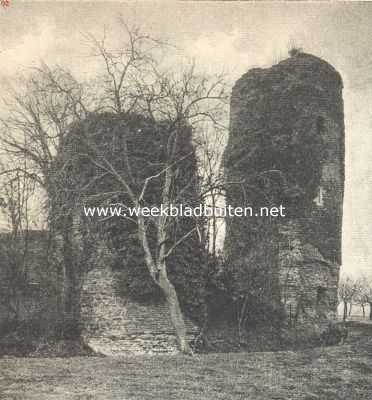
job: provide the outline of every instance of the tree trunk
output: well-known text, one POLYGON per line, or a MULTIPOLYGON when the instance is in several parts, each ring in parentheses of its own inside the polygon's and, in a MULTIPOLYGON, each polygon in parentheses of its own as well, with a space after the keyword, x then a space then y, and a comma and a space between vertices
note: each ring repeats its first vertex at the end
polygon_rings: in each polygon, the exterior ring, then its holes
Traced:
POLYGON ((344 304, 343 313, 343 321, 346 321, 347 317, 347 310, 348 312, 347 307, 347 302, 345 301, 342 303, 344 304))
POLYGON ((77 335, 80 316, 80 291, 78 265, 79 260, 76 259, 76 254, 74 254, 73 231, 72 218, 67 217, 67 219, 64 227, 63 238, 63 251, 64 273, 65 273, 64 280, 64 288, 65 292, 64 305, 65 322, 70 322, 65 326, 67 335, 77 335))
POLYGON ((362 304, 361 303, 362 311, 363 318, 365 318, 365 306, 366 305, 362 304))
MULTIPOLYGON (((58 264, 57 275, 58 284, 57 288, 56 303, 58 315, 55 321, 57 325, 57 329, 60 330, 61 327, 64 326, 65 308, 65 265, 64 260, 58 264)), ((63 252, 62 255, 63 257, 63 252)))
POLYGON ((217 219, 215 214, 216 202, 215 196, 214 192, 213 192, 211 197, 212 201, 213 214, 211 218, 212 218, 212 227, 213 225, 212 232, 212 254, 215 260, 216 256, 216 252, 217 232, 217 219))
POLYGON ((160 271, 158 282, 159 287, 161 288, 165 296, 170 312, 171 320, 176 333, 177 340, 180 351, 185 354, 192 354, 191 349, 187 340, 187 334, 186 327, 183 315, 180 306, 177 293, 174 286, 170 281, 167 276, 166 272, 165 267, 162 267, 160 271))
POLYGON ((183 315, 180 306, 177 293, 173 284, 168 279, 165 259, 164 254, 164 235, 161 234, 165 232, 160 229, 161 233, 159 243, 163 243, 158 247, 160 248, 157 260, 164 260, 158 264, 155 264, 148 241, 143 217, 139 215, 138 222, 138 233, 139 239, 142 244, 145 255, 145 261, 151 276, 154 281, 160 288, 164 295, 169 308, 172 323, 175 330, 177 340, 180 351, 186 354, 193 354, 187 341, 186 332, 186 328, 183 315))
POLYGON ((370 307, 369 314, 369 319, 372 320, 372 302, 369 302, 369 309, 370 307))
POLYGON ((349 310, 349 314, 348 312, 349 318, 351 316, 352 308, 352 303, 350 303, 349 310))

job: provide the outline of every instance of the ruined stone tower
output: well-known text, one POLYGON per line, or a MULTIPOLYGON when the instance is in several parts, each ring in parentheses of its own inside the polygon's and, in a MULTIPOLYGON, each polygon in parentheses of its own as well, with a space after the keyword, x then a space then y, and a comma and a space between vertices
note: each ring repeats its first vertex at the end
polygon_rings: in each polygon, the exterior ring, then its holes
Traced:
POLYGON ((228 186, 226 202, 234 206, 250 206, 256 209, 265 206, 277 206, 281 204, 285 207, 285 217, 234 217, 227 219, 226 228, 225 250, 227 255, 227 267, 233 276, 234 288, 240 297, 247 299, 247 321, 261 322, 271 320, 280 308, 292 323, 307 322, 318 326, 336 312, 338 276, 341 259, 341 234, 344 181, 344 124, 341 76, 330 64, 315 56, 300 52, 268 69, 255 68, 249 71, 236 82, 232 92, 229 141, 224 156, 225 175, 228 186))
MULTIPOLYGON (((163 174, 158 174, 163 168, 167 129, 166 121, 156 123, 151 119, 139 114, 116 115, 108 112, 91 114, 84 120, 70 126, 59 156, 65 172, 60 176, 61 195, 63 199, 62 206, 71 210, 66 217, 65 230, 70 232, 71 255, 78 267, 79 274, 77 278, 79 299, 80 325, 85 342, 94 350, 109 355, 177 352, 175 330, 171 322, 169 308, 162 293, 152 279, 146 266, 144 252, 139 242, 136 224, 124 218, 110 218, 104 221, 100 218, 87 218, 82 211, 82 204, 92 206, 104 204, 133 204, 115 179, 90 160, 106 158, 118 173, 130 181, 134 191, 140 193, 147 177, 158 178, 150 180, 142 200, 144 205, 160 205, 163 174), (126 151, 127 163, 124 156, 126 151)), ((187 242, 180 243, 167 260, 169 278, 176 287, 185 320, 188 338, 193 339, 199 331, 194 322, 201 313, 203 305, 202 291, 204 280, 202 245, 196 232, 187 242)), ((179 154, 187 154, 183 161, 177 164, 177 179, 172 188, 176 193, 196 175, 196 158, 192 141, 191 127, 179 125, 183 132, 179 136, 179 154)), ((179 218, 172 234, 175 238, 190 230, 191 219, 179 218)), ((187 204, 194 204, 198 198, 196 183, 178 198, 187 204)), ((152 247, 156 242, 156 231, 148 224, 148 237, 152 247)))

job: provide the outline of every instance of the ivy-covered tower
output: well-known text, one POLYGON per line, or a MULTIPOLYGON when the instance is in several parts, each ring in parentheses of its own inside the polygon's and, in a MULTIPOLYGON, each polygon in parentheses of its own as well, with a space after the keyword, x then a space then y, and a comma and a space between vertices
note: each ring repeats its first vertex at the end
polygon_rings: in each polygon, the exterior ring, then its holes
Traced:
MULTIPOLYGON (((139 194, 147 177, 156 176, 160 178, 150 180, 142 200, 142 206, 160 207, 163 175, 158 173, 163 169, 167 137, 166 122, 156 122, 138 114, 117 115, 110 113, 90 114, 85 120, 71 126, 59 157, 61 168, 62 205, 67 216, 73 208, 72 224, 75 238, 80 244, 80 250, 89 255, 81 260, 85 265, 80 269, 82 290, 81 304, 83 335, 87 336, 91 345, 101 352, 108 354, 131 352, 138 353, 167 352, 175 350, 174 333, 162 294, 151 278, 145 262, 143 249, 138 239, 137 225, 129 219, 118 217, 108 218, 86 217, 83 213, 83 206, 132 205, 123 189, 113 175, 105 172, 100 166, 103 158, 108 161, 118 174, 130 180, 134 189, 139 194)), ((198 322, 202 317, 203 309, 205 277, 203 244, 195 231, 177 246, 167 259, 168 276, 176 288, 182 310, 188 318, 186 324, 191 333, 195 327, 190 321, 198 322)), ((197 166, 191 127, 181 125, 177 153, 176 178, 171 189, 179 203, 196 206, 199 201, 197 166)), ((195 227, 196 221, 186 217, 179 217, 171 226, 174 243, 195 227)), ((148 237, 151 249, 156 245, 155 226, 148 224, 148 237)), ((169 247, 173 244, 165 243, 169 247)))
POLYGON ((343 86, 340 75, 329 63, 312 55, 296 51, 291 57, 267 69, 256 68, 249 71, 236 82, 232 92, 229 139, 224 158, 225 177, 228 185, 227 202, 233 206, 251 206, 257 210, 261 207, 282 205, 285 209, 285 217, 235 217, 227 219, 225 246, 228 272, 232 275, 237 298, 247 299, 246 318, 247 324, 271 323, 280 310, 285 311, 290 323, 324 321, 336 312, 338 276, 341 259, 341 236, 344 183, 344 120, 342 90, 343 86))

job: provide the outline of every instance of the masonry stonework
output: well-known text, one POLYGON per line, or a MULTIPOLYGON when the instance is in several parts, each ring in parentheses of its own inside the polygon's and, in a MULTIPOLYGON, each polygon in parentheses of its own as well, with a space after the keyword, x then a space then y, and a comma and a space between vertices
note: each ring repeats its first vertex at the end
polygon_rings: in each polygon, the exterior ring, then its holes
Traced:
POLYGON ((257 301, 263 301, 270 305, 282 306, 291 321, 309 322, 314 326, 326 321, 336 313, 338 276, 341 262, 341 235, 344 180, 344 126, 341 76, 331 65, 315 56, 295 51, 293 56, 268 69, 255 68, 249 71, 237 81, 232 91, 229 139, 224 158, 225 174, 227 183, 231 182, 227 194, 227 203, 236 206, 247 205, 255 207, 281 204, 286 207, 286 218, 233 218, 227 219, 225 247, 230 270, 243 290, 255 294, 257 301), (250 282, 255 282, 262 291, 252 289, 250 282))
MULTIPOLYGON (((83 277, 81 300, 81 319, 83 339, 88 346, 96 352, 105 355, 118 356, 132 354, 147 354, 178 353, 175 332, 170 319, 168 306, 163 302, 144 304, 135 301, 128 296, 123 296, 118 286, 121 281, 119 271, 113 272, 109 262, 108 251, 101 243, 99 262, 83 277)), ((193 340, 198 332, 197 327, 187 319, 188 340, 193 340)))

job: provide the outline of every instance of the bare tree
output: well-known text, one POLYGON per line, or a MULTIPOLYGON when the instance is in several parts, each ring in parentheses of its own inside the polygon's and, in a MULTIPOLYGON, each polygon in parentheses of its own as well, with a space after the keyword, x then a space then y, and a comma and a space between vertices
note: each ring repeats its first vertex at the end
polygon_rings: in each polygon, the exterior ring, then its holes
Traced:
MULTIPOLYGON (((59 217, 56 211, 56 205, 59 201, 60 189, 58 185, 58 175, 62 172, 55 167, 55 157, 61 149, 68 126, 75 121, 85 118, 88 112, 85 103, 89 103, 85 96, 84 87, 75 80, 70 73, 59 67, 50 68, 44 64, 39 68, 33 68, 28 77, 20 77, 14 88, 10 86, 8 92, 4 97, 4 112, 0 128, 0 139, 1 151, 4 157, 4 167, 0 173, 4 180, 12 180, 14 176, 21 174, 35 185, 35 189, 42 193, 45 201, 40 207, 40 213, 46 216, 51 237, 54 236, 55 219, 59 217)), ((64 292, 63 287, 67 286, 65 280, 70 278, 68 263, 61 263, 60 277, 61 291, 61 297, 64 292)), ((71 298, 67 292, 65 298, 71 298)), ((61 304, 65 303, 61 299, 61 304)))
POLYGON ((339 299, 343 304, 343 321, 346 321, 348 314, 348 305, 351 304, 355 297, 359 291, 359 286, 358 282, 352 279, 351 277, 343 276, 340 280, 338 290, 338 295, 339 299))
POLYGON ((135 26, 129 26, 126 22, 123 17, 119 17, 118 22, 121 28, 118 43, 110 47, 106 27, 100 39, 89 33, 84 36, 90 49, 90 56, 96 58, 101 62, 103 67, 94 87, 94 91, 99 93, 98 96, 100 109, 104 109, 118 114, 131 112, 137 108, 139 99, 144 100, 144 93, 142 93, 138 85, 134 87, 133 82, 142 82, 147 84, 142 85, 142 89, 148 89, 151 81, 154 70, 158 64, 157 56, 163 51, 166 43, 147 34, 143 33, 139 27, 135 26))
POLYGON ((33 68, 28 77, 20 77, 14 87, 9 87, 8 93, 4 97, 4 116, 1 120, 0 135, 1 150, 7 161, 5 165, 9 166, 1 171, 1 175, 8 175, 18 171, 26 175, 45 191, 49 198, 54 198, 56 190, 54 179, 54 159, 61 147, 68 126, 74 121, 85 118, 88 111, 84 104, 85 100, 83 86, 76 81, 70 73, 57 66, 52 69, 44 64, 39 68, 33 68))
MULTIPOLYGON (((201 130, 199 136, 196 140, 197 144, 196 150, 198 155, 201 178, 201 198, 202 202, 210 207, 214 210, 225 206, 224 201, 226 184, 222 168, 222 151, 225 147, 227 136, 227 130, 223 125, 219 126, 213 126, 211 130, 207 123, 203 130, 201 130)), ((218 212, 214 212, 213 214, 207 217, 207 232, 206 236, 207 240, 207 249, 212 258, 217 258, 218 242, 217 244, 219 231, 223 225, 223 217, 219 216, 218 212)))
POLYGON ((363 278, 359 280, 358 288, 358 292, 356 296, 357 303, 361 305, 363 312, 363 316, 365 316, 365 305, 368 304, 369 308, 369 319, 372 320, 372 282, 370 279, 363 277, 365 278, 363 278))
MULTIPOLYGON (((146 198, 155 185, 161 190, 159 202, 165 209, 177 203, 182 199, 182 195, 193 185, 198 185, 198 177, 196 176, 179 188, 178 172, 185 161, 195 153, 193 149, 187 154, 180 153, 180 146, 187 141, 191 130, 197 133, 207 122, 213 126, 219 126, 225 107, 226 96, 223 76, 211 77, 197 74, 195 65, 192 64, 180 73, 165 71, 160 69, 154 55, 154 47, 157 51, 160 42, 140 33, 138 29, 129 29, 124 25, 129 39, 119 51, 109 51, 105 44, 105 37, 100 41, 90 37, 97 55, 101 56, 106 69, 105 80, 106 107, 118 115, 122 121, 115 129, 121 130, 122 146, 121 157, 125 170, 118 169, 98 145, 87 139, 84 143, 86 151, 79 155, 88 159, 97 172, 96 176, 111 177, 119 187, 118 192, 125 195, 126 201, 119 204, 124 208, 133 207, 141 210, 146 204, 146 198), (144 176, 137 170, 129 150, 131 133, 124 120, 132 113, 137 113, 144 116, 160 129, 163 140, 162 155, 153 174, 144 176)), ((175 222, 171 217, 164 215, 146 217, 141 213, 133 217, 125 216, 135 224, 139 242, 143 248, 147 269, 152 279, 165 295, 181 352, 189 353, 190 349, 186 336, 186 328, 176 289, 168 277, 167 260, 177 247, 193 235, 201 233, 197 223, 181 237, 176 237, 172 234, 175 222), (155 230, 156 241, 152 241, 149 234, 150 230, 155 230)), ((101 201, 108 201, 113 192, 99 194, 101 201)), ((81 137, 89 138, 89 132, 81 137)))
MULTIPOLYGON (((124 193, 126 202, 123 206, 143 207, 148 193, 155 183, 161 188, 161 202, 164 208, 179 201, 191 185, 198 185, 198 177, 193 178, 182 187, 175 190, 180 166, 193 152, 180 156, 180 147, 188 129, 198 133, 207 122, 214 127, 218 127, 225 109, 226 94, 223 76, 210 77, 197 73, 193 62, 181 71, 171 71, 160 68, 159 56, 164 48, 164 43, 145 34, 136 28, 130 28, 121 20, 125 39, 115 48, 109 49, 106 40, 106 33, 101 41, 90 35, 85 36, 92 46, 92 56, 97 57, 103 62, 103 72, 91 86, 86 86, 76 81, 72 75, 59 67, 51 69, 45 65, 33 71, 29 78, 22 81, 23 90, 11 90, 11 95, 6 98, 7 115, 2 120, 0 140, 11 166, 3 171, 4 175, 20 171, 30 177, 46 194, 50 230, 55 224, 53 220, 65 212, 67 207, 60 208, 61 178, 72 159, 65 159, 64 164, 56 163, 56 155, 63 152, 67 133, 75 123, 84 123, 92 112, 112 112, 122 120, 134 113, 153 121, 154 126, 161 127, 164 142, 163 155, 154 174, 143 177, 134 173, 126 132, 123 139, 122 160, 126 167, 125 171, 118 170, 100 147, 87 142, 86 155, 102 177, 110 176, 119 186, 119 192, 124 193)), ((174 220, 164 215, 146 220, 142 214, 132 220, 137 226, 138 239, 144 251, 146 264, 151 278, 162 290, 168 303, 181 350, 189 353, 185 324, 174 285, 169 280, 167 270, 167 259, 179 245, 198 232, 197 224, 182 236, 175 239, 173 235, 174 220), (156 230, 156 244, 149 239, 149 223, 156 230)), ((65 215, 66 226, 62 227, 66 246, 71 248, 71 215, 65 215)), ((75 280, 76 272, 70 257, 64 264, 65 271, 60 275, 75 280)), ((119 124, 118 128, 125 131, 126 127, 119 124)))
POLYGON ((33 183, 26 175, 16 171, 8 180, 2 183, 1 188, 2 196, 0 199, 0 214, 8 222, 9 231, 3 235, 0 244, 2 259, 2 264, 5 268, 5 272, 3 284, 6 295, 2 298, 7 302, 6 307, 9 313, 9 319, 8 323, 17 325, 20 318, 20 310, 22 293, 27 282, 28 272, 27 266, 28 244, 28 235, 29 217, 28 213, 30 196, 32 195, 34 187, 33 183))

